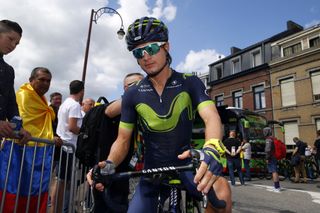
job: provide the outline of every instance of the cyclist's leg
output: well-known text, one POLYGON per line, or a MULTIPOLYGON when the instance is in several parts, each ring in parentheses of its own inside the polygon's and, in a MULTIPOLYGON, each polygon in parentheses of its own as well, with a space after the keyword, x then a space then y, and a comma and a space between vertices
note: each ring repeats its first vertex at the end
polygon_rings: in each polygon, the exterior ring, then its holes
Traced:
POLYGON ((129 185, 129 180, 119 180, 113 182, 107 191, 107 193, 105 201, 106 204, 110 210, 110 212, 117 213, 126 213, 128 209, 128 205, 129 185))
MULTIPOLYGON (((223 200, 226 202, 226 208, 224 209, 216 209, 211 206, 209 202, 206 211, 207 213, 210 212, 228 213, 231 212, 232 208, 232 199, 230 186, 227 180, 223 177, 217 177, 216 181, 214 182, 213 187, 218 198, 218 199, 223 200)), ((184 172, 180 174, 180 178, 186 189, 187 189, 191 196, 193 196, 197 199, 201 199, 202 198, 202 194, 197 190, 197 185, 193 182, 194 176, 192 172, 184 172)))
POLYGON ((95 189, 93 189, 92 192, 93 192, 94 202, 93 213, 105 213, 107 208, 106 204, 105 203, 105 191, 101 192, 95 189))
POLYGON ((224 200, 226 203, 226 208, 224 209, 217 209, 213 208, 209 203, 209 205, 205 212, 208 213, 212 212, 221 213, 231 213, 232 211, 232 198, 230 186, 227 180, 223 177, 219 177, 215 182, 213 185, 213 187, 215 191, 217 196, 220 200, 224 200))
POLYGON ((197 189, 197 185, 194 183, 193 178, 194 180, 194 176, 193 172, 189 171, 184 172, 180 173, 180 178, 183 184, 183 185, 188 192, 191 196, 196 198, 196 199, 200 200, 202 199, 202 195, 197 189))
POLYGON ((140 213, 144 213, 157 212, 158 197, 159 193, 160 187, 148 182, 142 177, 139 183, 136 187, 135 192, 131 201, 129 205, 128 213, 135 213, 139 212, 140 213))

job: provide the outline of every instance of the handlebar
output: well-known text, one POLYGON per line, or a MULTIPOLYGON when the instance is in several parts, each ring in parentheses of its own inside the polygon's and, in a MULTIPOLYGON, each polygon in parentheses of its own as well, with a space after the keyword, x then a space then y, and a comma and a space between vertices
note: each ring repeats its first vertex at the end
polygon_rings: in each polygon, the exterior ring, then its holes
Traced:
MULTIPOLYGON (((196 151, 192 149, 191 150, 192 161, 188 165, 178 166, 172 166, 155 168, 147 169, 143 169, 139 171, 132 171, 116 173, 102 176, 100 173, 100 168, 96 165, 93 169, 93 173, 97 174, 92 176, 95 177, 99 176, 103 178, 104 179, 108 179, 104 182, 109 183, 113 181, 113 180, 126 179, 133 177, 139 177, 145 175, 166 174, 174 172, 185 171, 196 171, 200 164, 200 154, 196 151)), ((210 188, 210 191, 206 194, 202 193, 203 203, 203 207, 206 208, 207 206, 208 200, 212 205, 213 207, 221 209, 226 207, 226 202, 223 200, 219 200, 214 190, 210 188)), ((95 179, 94 179, 94 181, 100 181, 95 179)))

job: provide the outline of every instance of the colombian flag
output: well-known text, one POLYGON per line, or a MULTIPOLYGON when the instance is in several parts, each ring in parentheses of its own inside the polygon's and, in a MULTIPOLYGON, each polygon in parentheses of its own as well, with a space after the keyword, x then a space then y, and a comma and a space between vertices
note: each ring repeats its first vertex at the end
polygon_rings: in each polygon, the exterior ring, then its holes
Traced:
MULTIPOLYGON (((21 145, 12 140, 8 140, 3 142, 0 154, 0 207, 4 194, 4 204, 3 213, 9 213, 14 212, 15 205, 18 212, 36 212, 39 208, 39 212, 46 212, 47 203, 52 162, 53 148, 54 143, 49 145, 30 141, 27 145, 21 145), (9 181, 5 184, 6 176, 9 181)), ((52 140, 53 138, 52 122, 55 117, 54 110, 48 106, 45 96, 41 97, 35 92, 30 84, 26 83, 20 87, 16 95, 20 115, 23 121, 23 128, 30 132, 33 137, 42 138, 52 140)))
POLYGON ((53 150, 53 146, 23 146, 11 141, 5 141, 2 149, 0 152, 0 204, 3 198, 7 174, 7 180, 3 212, 8 213, 14 212, 14 209, 16 205, 17 212, 37 212, 37 208, 41 212, 46 212, 47 201, 48 197, 49 181, 51 169, 51 163, 53 150), (7 168, 10 163, 10 169, 7 168), (9 157, 11 152, 11 158, 9 157), (20 178, 20 184, 18 183, 20 178), (29 207, 27 211, 27 206, 29 207))

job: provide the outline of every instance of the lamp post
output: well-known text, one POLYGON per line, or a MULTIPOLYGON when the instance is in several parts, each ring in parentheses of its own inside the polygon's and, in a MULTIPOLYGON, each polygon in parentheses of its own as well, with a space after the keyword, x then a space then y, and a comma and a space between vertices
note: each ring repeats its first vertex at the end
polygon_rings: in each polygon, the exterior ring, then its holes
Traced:
POLYGON ((87 40, 85 53, 83 71, 82 76, 82 80, 84 83, 85 84, 86 73, 87 67, 87 63, 89 51, 90 41, 91 37, 92 23, 93 22, 97 23, 97 21, 101 16, 102 15, 106 13, 112 14, 116 14, 120 17, 121 21, 121 26, 119 30, 117 32, 118 38, 121 39, 123 38, 125 34, 122 17, 121 16, 115 9, 108 7, 102 7, 96 11, 93 9, 92 8, 91 13, 89 27, 87 40))

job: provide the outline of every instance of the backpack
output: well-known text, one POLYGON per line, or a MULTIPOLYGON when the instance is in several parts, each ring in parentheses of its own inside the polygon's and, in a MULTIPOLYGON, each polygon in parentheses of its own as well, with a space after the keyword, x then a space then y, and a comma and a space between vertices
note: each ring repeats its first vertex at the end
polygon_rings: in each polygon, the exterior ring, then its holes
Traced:
POLYGON ((80 163, 86 166, 92 166, 96 164, 97 159, 98 137, 101 131, 101 126, 102 122, 105 117, 105 110, 108 104, 101 104, 94 107, 87 112, 84 117, 80 128, 80 132, 77 139, 77 145, 75 155, 79 159, 80 163))
POLYGON ((286 146, 281 140, 276 138, 272 138, 274 143, 274 155, 277 160, 280 160, 286 157, 287 149, 286 151, 286 146))

